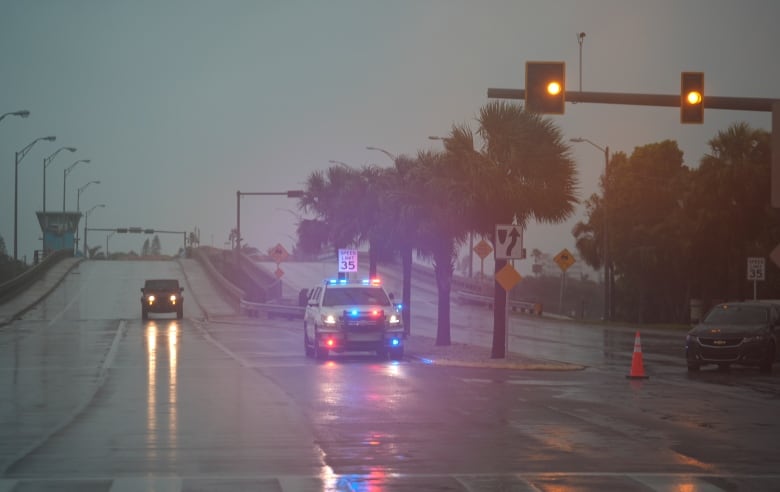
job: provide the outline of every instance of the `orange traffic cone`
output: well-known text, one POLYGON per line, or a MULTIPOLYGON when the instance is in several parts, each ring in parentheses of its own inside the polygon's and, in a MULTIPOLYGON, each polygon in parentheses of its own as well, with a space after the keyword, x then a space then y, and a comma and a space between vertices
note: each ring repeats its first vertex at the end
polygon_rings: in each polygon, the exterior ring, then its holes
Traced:
POLYGON ((643 363, 641 344, 640 334, 637 330, 635 337, 631 369, 630 374, 625 377, 631 379, 646 379, 650 376, 645 375, 643 363))

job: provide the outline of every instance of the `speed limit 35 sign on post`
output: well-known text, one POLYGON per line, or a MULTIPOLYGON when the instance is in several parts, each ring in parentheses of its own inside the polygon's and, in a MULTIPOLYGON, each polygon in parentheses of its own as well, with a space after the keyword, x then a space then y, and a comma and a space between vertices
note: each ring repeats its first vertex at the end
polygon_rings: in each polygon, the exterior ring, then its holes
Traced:
POLYGON ((358 272, 358 251, 353 249, 339 249, 339 257, 338 272, 341 273, 358 272))
POLYGON ((748 257, 747 260, 747 280, 760 281, 765 281, 765 258, 761 257, 748 257))
POLYGON ((753 281, 754 293, 753 300, 757 299, 757 281, 765 281, 765 258, 761 257, 747 257, 747 280, 753 281))

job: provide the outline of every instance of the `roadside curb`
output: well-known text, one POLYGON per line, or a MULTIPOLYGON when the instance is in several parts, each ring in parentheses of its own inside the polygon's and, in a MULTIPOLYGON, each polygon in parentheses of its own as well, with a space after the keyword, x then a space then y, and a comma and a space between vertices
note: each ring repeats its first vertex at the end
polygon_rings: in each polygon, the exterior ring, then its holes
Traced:
POLYGON ((587 366, 557 362, 545 362, 539 361, 519 362, 515 362, 508 360, 495 359, 494 361, 470 361, 454 359, 440 358, 434 359, 414 354, 406 354, 411 358, 421 362, 427 365, 445 367, 454 367, 475 368, 498 369, 525 371, 578 371, 585 370, 587 366))

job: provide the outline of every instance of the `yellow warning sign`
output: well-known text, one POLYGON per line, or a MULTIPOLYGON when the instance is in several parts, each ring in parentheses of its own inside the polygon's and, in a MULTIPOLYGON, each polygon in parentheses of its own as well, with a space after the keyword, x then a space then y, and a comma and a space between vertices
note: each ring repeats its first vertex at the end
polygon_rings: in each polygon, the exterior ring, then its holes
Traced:
POLYGON ((518 283, 522 280, 522 276, 516 271, 510 263, 508 263, 496 273, 495 278, 497 282, 501 285, 504 290, 508 292, 518 283))
POLYGON ((576 262, 576 261, 571 253, 565 248, 555 256, 554 260, 561 270, 564 272, 576 262))
POLYGON ((478 244, 474 246, 473 250, 483 261, 486 257, 492 253, 493 249, 490 244, 483 239, 478 244))

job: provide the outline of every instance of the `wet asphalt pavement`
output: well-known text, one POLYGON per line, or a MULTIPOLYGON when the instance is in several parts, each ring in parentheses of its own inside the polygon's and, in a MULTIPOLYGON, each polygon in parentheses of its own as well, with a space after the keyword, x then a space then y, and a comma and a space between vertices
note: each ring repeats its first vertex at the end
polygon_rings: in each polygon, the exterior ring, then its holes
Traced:
MULTIPOLYGON (((628 381, 635 329, 579 326, 566 322, 513 316, 510 343, 514 356, 503 362, 487 358, 492 317, 475 307, 453 307, 453 341, 464 344, 447 349, 433 346, 435 305, 424 285, 419 288, 413 313, 413 334, 403 362, 383 361, 368 353, 343 356, 321 363, 304 358, 300 322, 242 317, 211 285, 203 269, 191 259, 178 262, 84 262, 60 273, 64 280, 43 301, 0 329, 0 491, 84 490, 107 491, 154 490, 174 491, 305 490, 417 491, 566 490, 779 490, 780 378, 747 368, 686 374, 678 337, 642 330, 643 357, 649 380, 628 381), (139 287, 147 277, 176 276, 185 282, 185 320, 163 315, 141 322, 139 287)), ((309 282, 307 266, 284 265, 290 290, 309 282)), ((0 307, 0 320, 19 310, 8 302, 0 307)))

